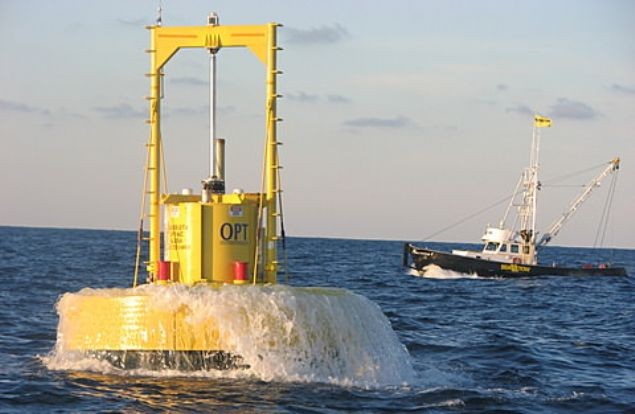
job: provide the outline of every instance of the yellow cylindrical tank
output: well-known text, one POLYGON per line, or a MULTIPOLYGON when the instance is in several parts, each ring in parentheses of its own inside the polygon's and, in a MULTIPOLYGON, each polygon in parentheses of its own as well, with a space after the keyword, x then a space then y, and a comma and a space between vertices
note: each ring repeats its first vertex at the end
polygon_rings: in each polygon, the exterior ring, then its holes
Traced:
POLYGON ((226 203, 214 204, 213 209, 213 224, 211 229, 213 233, 212 241, 212 282, 232 283, 234 279, 235 262, 247 262, 247 274, 251 275, 253 269, 256 244, 257 216, 257 205, 246 200, 241 204, 226 203))
MULTIPOLYGON (((201 281, 206 265, 202 249, 204 236, 202 231, 205 227, 204 218, 208 214, 204 214, 204 205, 197 202, 183 202, 181 203, 167 205, 166 211, 167 229, 165 248, 165 258, 172 263, 172 281, 188 284, 193 284, 201 281)), ((207 258, 209 268, 211 269, 211 255, 207 258)))
POLYGON ((241 194, 215 195, 210 202, 204 203, 199 200, 180 199, 176 197, 167 198, 165 205, 166 229, 165 254, 164 259, 171 263, 171 281, 190 285, 203 282, 214 283, 234 283, 236 262, 246 263, 248 276, 253 272, 256 249, 258 206, 256 198, 241 194))

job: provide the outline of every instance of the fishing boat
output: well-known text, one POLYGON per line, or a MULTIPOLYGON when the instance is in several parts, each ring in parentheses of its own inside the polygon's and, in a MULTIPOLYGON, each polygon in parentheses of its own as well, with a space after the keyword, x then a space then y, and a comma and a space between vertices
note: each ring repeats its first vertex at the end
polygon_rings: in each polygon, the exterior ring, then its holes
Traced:
POLYGON ((502 219, 497 227, 487 227, 482 239, 484 244, 482 251, 460 250, 445 252, 417 246, 411 243, 405 243, 403 254, 403 265, 424 273, 428 266, 435 265, 443 269, 487 277, 518 277, 551 275, 564 276, 594 276, 607 275, 626 276, 626 270, 622 267, 614 267, 607 263, 577 267, 562 267, 555 264, 548 266, 539 264, 538 257, 539 249, 549 243, 559 232, 565 224, 607 176, 617 174, 620 164, 620 159, 616 157, 608 162, 599 174, 586 184, 581 192, 570 204, 567 210, 541 235, 536 230, 536 214, 537 196, 541 186, 538 175, 539 169, 540 130, 551 125, 553 120, 536 114, 534 121, 530 159, 530 165, 524 169, 502 219), (513 226, 506 225, 513 206, 517 208, 516 220, 513 226))

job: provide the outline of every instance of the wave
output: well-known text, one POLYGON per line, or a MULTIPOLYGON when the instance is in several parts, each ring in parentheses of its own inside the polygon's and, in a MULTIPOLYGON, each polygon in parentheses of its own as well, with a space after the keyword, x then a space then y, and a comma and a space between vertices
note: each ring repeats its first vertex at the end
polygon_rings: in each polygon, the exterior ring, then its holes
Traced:
POLYGON ((217 288, 202 286, 160 286, 149 285, 131 289, 84 289, 76 293, 62 295, 57 307, 60 318, 56 348, 42 360, 48 368, 54 370, 74 370, 126 375, 179 376, 222 378, 236 378, 249 377, 267 381, 320 382, 349 386, 376 387, 407 384, 414 380, 414 372, 407 349, 399 341, 388 320, 377 305, 364 297, 344 289, 327 288, 301 288, 282 285, 264 286, 224 286, 217 288), (189 323, 200 324, 207 320, 223 321, 218 327, 223 336, 229 338, 232 349, 240 355, 248 368, 237 370, 184 371, 165 369, 159 371, 144 369, 124 371, 82 352, 65 350, 63 341, 65 329, 73 329, 63 320, 72 305, 71 295, 118 297, 136 295, 151 295, 151 305, 164 310, 176 310, 183 306, 189 307, 189 323))

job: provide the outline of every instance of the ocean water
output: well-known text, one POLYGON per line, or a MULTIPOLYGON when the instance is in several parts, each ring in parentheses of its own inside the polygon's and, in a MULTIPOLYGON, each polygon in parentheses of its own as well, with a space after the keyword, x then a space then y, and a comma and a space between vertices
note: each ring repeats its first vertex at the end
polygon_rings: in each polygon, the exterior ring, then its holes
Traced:
MULTIPOLYGON (((309 308, 304 315, 317 315, 315 319, 301 319, 306 336, 317 327, 329 327, 331 339, 341 332, 356 341, 342 342, 335 355, 312 343, 303 349, 313 364, 295 366, 280 355, 269 355, 257 371, 235 375, 228 373, 122 372, 104 367, 55 363, 58 316, 55 306, 65 293, 90 288, 128 288, 131 284, 136 234, 123 232, 0 227, 0 412, 291 412, 314 413, 357 412, 485 412, 612 413, 635 412, 635 251, 547 247, 541 258, 546 262, 575 263, 606 261, 625 266, 630 277, 546 277, 509 280, 476 278, 472 276, 436 272, 424 278, 401 268, 402 242, 301 238, 289 238, 286 245, 290 271, 285 285, 265 292, 284 314, 309 308), (332 287, 345 292, 341 299, 331 302, 304 300, 295 292, 298 286, 332 287)), ((237 291, 228 288, 222 299, 230 303, 237 291)), ((430 243, 432 248, 470 247, 430 243)), ((263 292, 244 292, 246 296, 262 297, 263 292)))

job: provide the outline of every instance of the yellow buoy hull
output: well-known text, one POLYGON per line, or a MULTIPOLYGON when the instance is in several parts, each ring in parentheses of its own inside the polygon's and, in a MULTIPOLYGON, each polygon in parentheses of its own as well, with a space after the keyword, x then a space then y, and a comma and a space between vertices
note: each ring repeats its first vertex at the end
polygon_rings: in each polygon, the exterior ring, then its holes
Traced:
POLYGON ((205 351, 218 350, 231 351, 230 347, 219 332, 218 322, 209 317, 195 318, 187 305, 181 305, 175 309, 161 309, 151 295, 109 296, 98 296, 79 294, 66 294, 60 303, 60 327, 58 340, 62 349, 83 351, 120 350, 151 351, 157 350, 168 351, 205 351))

